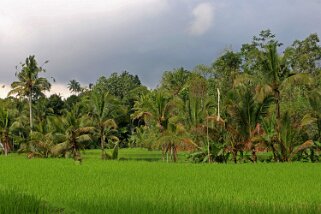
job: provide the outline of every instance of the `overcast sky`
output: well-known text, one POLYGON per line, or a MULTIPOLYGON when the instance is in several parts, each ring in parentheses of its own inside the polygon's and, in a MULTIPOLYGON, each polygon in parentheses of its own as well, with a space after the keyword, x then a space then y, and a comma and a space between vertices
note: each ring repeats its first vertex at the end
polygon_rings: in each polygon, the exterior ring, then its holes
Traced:
MULTIPOLYGON (((280 41, 287 45, 291 44, 295 39, 303 39, 311 33, 318 33, 321 37, 321 0, 201 0, 32 0, 28 1, 20 0, 0 0, 0 84, 7 85, 15 80, 15 67, 29 55, 34 54, 40 63, 49 60, 46 66, 48 76, 54 76, 57 81, 53 91, 62 90, 69 80, 75 79, 86 85, 93 83, 102 75, 108 76, 113 72, 119 72, 126 70, 133 74, 138 74, 144 85, 154 88, 159 82, 163 71, 183 66, 188 69, 192 69, 196 64, 209 64, 227 48, 238 50, 243 43, 250 42, 252 37, 264 29, 271 29, 280 41)), ((9 87, 0 88, 0 96, 6 93, 9 87)))

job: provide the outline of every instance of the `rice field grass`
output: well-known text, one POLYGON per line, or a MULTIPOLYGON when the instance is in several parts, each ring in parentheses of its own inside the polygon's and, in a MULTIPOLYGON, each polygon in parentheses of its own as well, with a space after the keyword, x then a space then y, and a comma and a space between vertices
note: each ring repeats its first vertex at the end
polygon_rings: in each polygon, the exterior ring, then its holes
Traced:
POLYGON ((81 165, 77 165, 70 159, 33 159, 29 160, 24 156, 13 155, 6 157, 0 155, 0 213, 321 213, 321 165, 309 163, 292 163, 224 164, 195 164, 182 162, 178 163, 168 163, 160 161, 140 161, 132 160, 143 156, 148 160, 153 159, 158 160, 162 157, 160 152, 135 149, 120 150, 120 157, 129 161, 103 161, 99 159, 99 151, 86 151, 84 161, 81 165))

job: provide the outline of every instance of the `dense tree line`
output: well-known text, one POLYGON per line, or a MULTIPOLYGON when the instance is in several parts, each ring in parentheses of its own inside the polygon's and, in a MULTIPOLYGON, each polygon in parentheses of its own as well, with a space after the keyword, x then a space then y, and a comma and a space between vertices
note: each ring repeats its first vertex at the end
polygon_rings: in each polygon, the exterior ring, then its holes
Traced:
POLYGON ((319 161, 321 145, 321 69, 320 65, 321 51, 318 35, 312 34, 302 40, 296 40, 289 47, 284 47, 269 30, 264 30, 249 43, 243 45, 239 51, 227 50, 210 65, 198 65, 191 71, 181 68, 164 72, 159 86, 155 89, 151 90, 141 84, 139 77, 125 71, 119 74, 113 73, 109 77, 101 76, 95 84, 84 87, 76 80, 71 80, 67 86, 73 94, 64 100, 56 93, 47 98, 43 93, 51 88, 50 81, 40 76, 44 70, 43 66, 39 66, 34 56, 29 56, 19 67, 16 74, 17 80, 11 84, 12 89, 7 98, 0 100, 0 128, 2 152, 6 155, 11 152, 25 153, 30 157, 73 157, 76 161, 81 161, 80 149, 101 148, 101 159, 117 159, 119 147, 142 147, 150 149, 162 149, 163 156, 177 161, 177 151, 188 151, 190 160, 197 162, 226 162, 230 160, 234 162, 258 161, 258 153, 266 155, 260 157, 260 161, 319 161), (105 148, 113 149, 112 153, 105 152, 105 148))

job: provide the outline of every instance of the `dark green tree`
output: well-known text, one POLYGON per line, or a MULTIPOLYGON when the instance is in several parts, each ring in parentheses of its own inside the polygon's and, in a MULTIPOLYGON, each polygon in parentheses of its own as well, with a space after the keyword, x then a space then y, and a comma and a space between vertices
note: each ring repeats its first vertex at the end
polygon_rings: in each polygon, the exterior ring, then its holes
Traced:
POLYGON ((68 84, 68 88, 70 92, 78 94, 83 91, 83 89, 78 81, 74 80, 70 80, 70 82, 68 84))
POLYGON ((18 80, 11 84, 12 89, 9 93, 10 96, 14 94, 20 97, 24 97, 28 98, 29 106, 30 127, 32 131, 33 126, 32 103, 35 100, 40 96, 44 96, 43 92, 50 90, 51 85, 46 78, 39 77, 39 73, 46 71, 40 66, 39 67, 34 55, 29 57, 25 59, 25 63, 21 63, 21 70, 16 73, 18 80))

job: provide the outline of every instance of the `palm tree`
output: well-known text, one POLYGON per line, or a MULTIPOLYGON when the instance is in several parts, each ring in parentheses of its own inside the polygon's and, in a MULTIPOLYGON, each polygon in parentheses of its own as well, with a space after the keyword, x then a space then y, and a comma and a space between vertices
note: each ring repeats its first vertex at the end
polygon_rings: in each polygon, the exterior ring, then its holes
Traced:
POLYGON ((61 139, 62 143, 57 144, 51 148, 51 152, 53 156, 58 156, 67 152, 70 151, 72 156, 75 161, 80 161, 82 160, 81 156, 80 151, 84 142, 88 142, 92 139, 90 134, 94 131, 94 127, 88 126, 90 118, 82 114, 82 107, 80 104, 76 104, 71 110, 66 113, 65 117, 61 118, 60 122, 56 128, 58 132, 65 136, 61 139))
POLYGON ((321 93, 317 90, 313 90, 309 95, 309 101, 311 108, 310 112, 309 112, 305 115, 304 116, 301 122, 301 126, 303 127, 307 127, 309 131, 310 138, 316 141, 320 141, 321 143, 321 115, 320 111, 321 107, 321 93), (311 128, 315 125, 316 129, 311 128), (313 130, 316 130, 314 133, 313 130))
POLYGON ((154 102, 152 98, 152 94, 147 94, 137 97, 139 98, 135 101, 133 109, 133 112, 130 116, 133 121, 137 120, 139 126, 143 124, 145 125, 149 125, 149 122, 152 120, 153 114, 152 112, 154 107, 154 102))
MULTIPOLYGON (((37 76, 42 72, 46 72, 43 68, 38 66, 35 56, 32 55, 25 59, 25 63, 21 63, 21 67, 22 67, 20 72, 16 73, 17 78, 18 76, 18 81, 13 82, 11 85, 12 89, 8 95, 15 94, 20 97, 27 97, 29 104, 29 117, 31 132, 33 128, 32 102, 33 100, 40 96, 44 96, 43 91, 49 91, 51 86, 51 85, 46 78, 41 77, 37 76)), ((48 61, 44 62, 47 63, 48 61)))
POLYGON ((186 82, 190 76, 191 74, 192 73, 188 71, 181 67, 182 68, 175 69, 172 71, 167 71, 163 74, 161 83, 161 87, 168 91, 172 94, 174 95, 178 95, 184 87, 186 82))
POLYGON ((145 123, 146 124, 147 124, 152 121, 155 122, 161 133, 167 126, 168 121, 171 112, 176 105, 176 101, 173 101, 173 97, 169 96, 166 94, 160 91, 155 91, 154 93, 141 96, 139 100, 135 102, 134 107, 135 112, 131 115, 131 118, 135 120, 136 119, 143 119, 145 123))
POLYGON ((79 82, 75 80, 70 80, 70 82, 68 84, 68 88, 70 92, 78 94, 78 93, 82 92, 83 89, 82 88, 79 82))
POLYGON ((312 82, 312 78, 306 73, 297 73, 291 72, 286 62, 286 58, 278 55, 277 50, 277 43, 272 43, 267 46, 266 50, 263 54, 262 64, 263 72, 264 77, 265 75, 265 80, 267 85, 273 93, 275 100, 276 107, 275 112, 277 120, 281 119, 280 103, 281 95, 281 89, 293 84, 298 83, 307 85, 312 82))
POLYGON ((0 108, 0 141, 1 141, 3 145, 3 149, 6 156, 8 155, 8 151, 9 153, 11 148, 10 143, 10 138, 11 131, 14 126, 15 121, 14 120, 15 118, 12 112, 8 110, 3 110, 5 109, 0 108))
MULTIPOLYGON (((174 115, 179 115, 179 105, 182 105, 181 100, 168 95, 161 91, 155 91, 154 93, 147 95, 141 97, 140 100, 136 101, 134 107, 135 112, 131 115, 132 119, 143 119, 145 125, 149 128, 146 130, 144 130, 145 134, 149 130, 156 130, 158 137, 158 143, 159 141, 162 148, 163 157, 167 153, 169 148, 174 149, 173 152, 176 151, 174 142, 177 142, 177 138, 174 137, 175 133, 174 128, 171 132, 168 128, 177 126, 179 124, 173 124, 173 121, 169 125, 169 121, 173 120, 174 115)), ((174 152, 174 160, 176 160, 176 155, 174 152)))
POLYGON ((168 155, 170 152, 170 155, 173 161, 176 162, 178 158, 177 155, 178 149, 181 145, 182 146, 188 145, 193 147, 193 148, 198 146, 189 138, 188 134, 185 129, 185 128, 182 123, 178 122, 175 117, 171 118, 167 128, 161 135, 157 140, 157 144, 155 145, 161 145, 161 148, 163 148, 163 158, 164 160, 164 155, 167 154, 167 163, 168 161, 168 155))
POLYGON ((116 116, 118 109, 119 111, 119 104, 117 107, 115 98, 112 96, 107 92, 103 92, 99 90, 97 91, 93 91, 91 98, 92 109, 92 113, 91 113, 95 123, 96 129, 99 135, 101 148, 101 157, 102 159, 106 159, 105 145, 106 143, 106 134, 110 133, 112 131, 117 129, 117 125, 114 119, 112 119, 116 116))
POLYGON ((260 134, 258 130, 263 119, 268 113, 269 106, 274 101, 273 96, 266 96, 260 103, 256 98, 255 94, 249 86, 245 88, 240 88, 232 90, 228 95, 226 103, 227 109, 227 119, 224 124, 226 128, 230 135, 231 146, 234 162, 236 162, 236 156, 238 151, 242 152, 245 147, 248 147, 252 152, 252 161, 255 162, 256 160, 256 149, 252 138, 256 135, 260 134))
MULTIPOLYGON (((262 64, 263 72, 267 86, 273 94, 275 102, 276 127, 277 139, 282 145, 281 132, 280 134, 281 126, 281 112, 280 108, 281 96, 281 89, 286 87, 295 83, 306 84, 311 84, 312 80, 308 73, 295 73, 291 72, 288 65, 287 66, 286 58, 278 55, 277 50, 277 43, 272 43, 266 46, 266 50, 263 54, 262 64)), ((285 148, 285 146, 281 146, 281 148, 285 148)), ((281 152, 286 154, 286 151, 281 152)))
POLYGON ((28 143, 24 150, 24 152, 28 152, 28 157, 30 158, 35 156, 40 157, 45 157, 45 158, 49 157, 51 149, 58 141, 59 143, 59 138, 62 134, 57 133, 55 128, 57 124, 53 124, 58 121, 53 117, 48 117, 44 120, 43 120, 34 127, 34 131, 30 134, 28 143))
POLYGON ((302 134, 300 137, 300 131, 297 127, 298 125, 292 123, 289 112, 285 112, 281 119, 280 124, 280 131, 279 135, 278 134, 275 129, 276 125, 275 126, 276 120, 274 115, 270 118, 266 118, 262 123, 263 133, 260 135, 255 137, 253 140, 264 144, 267 148, 271 148, 273 153, 274 159, 276 161, 280 161, 284 162, 293 160, 296 155, 301 153, 306 150, 315 148, 317 145, 311 140, 306 141, 302 138, 302 134), (281 140, 278 139, 278 135, 280 138, 281 140))

